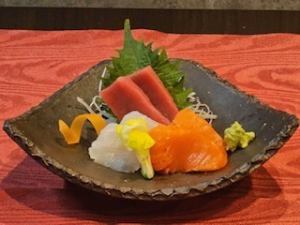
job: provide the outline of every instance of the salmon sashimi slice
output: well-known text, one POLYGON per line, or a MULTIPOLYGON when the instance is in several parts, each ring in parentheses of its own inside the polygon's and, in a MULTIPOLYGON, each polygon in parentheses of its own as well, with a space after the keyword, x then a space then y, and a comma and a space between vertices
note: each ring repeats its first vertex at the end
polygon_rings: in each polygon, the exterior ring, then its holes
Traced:
POLYGON ((108 87, 101 91, 100 95, 101 95, 104 101, 112 111, 116 115, 118 119, 122 119, 124 115, 128 113, 133 111, 137 111, 143 114, 160 123, 164 124, 168 124, 170 121, 157 110, 153 105, 145 93, 128 77, 119 77, 115 82, 108 87))
POLYGON ((184 109, 179 112, 170 125, 159 125, 151 130, 150 134, 155 141, 155 145, 151 149, 151 160, 155 171, 167 174, 169 173, 182 172, 205 171, 214 171, 222 168, 227 164, 228 160, 222 137, 218 134, 208 122, 197 115, 191 109, 184 109))
POLYGON ((146 67, 137 71, 131 75, 130 76, 130 77, 143 91, 149 98, 153 105, 166 117, 167 117, 170 121, 174 119, 178 111, 177 107, 172 97, 169 93, 160 79, 150 65, 146 67))

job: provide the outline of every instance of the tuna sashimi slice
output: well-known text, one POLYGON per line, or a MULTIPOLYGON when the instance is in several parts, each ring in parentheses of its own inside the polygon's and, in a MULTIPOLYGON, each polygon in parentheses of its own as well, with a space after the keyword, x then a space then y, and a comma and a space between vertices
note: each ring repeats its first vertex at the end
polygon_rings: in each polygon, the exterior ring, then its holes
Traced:
POLYGON ((103 90, 100 94, 105 102, 116 116, 120 119, 122 119, 124 115, 128 113, 133 111, 137 111, 143 114, 160 123, 167 124, 169 123, 169 120, 158 111, 153 105, 145 93, 128 77, 120 77, 108 87, 103 90))
POLYGON ((137 71, 130 76, 133 81, 138 85, 149 98, 153 105, 166 117, 170 120, 173 120, 178 112, 178 111, 177 107, 168 91, 151 66, 148 66, 138 71, 137 71))

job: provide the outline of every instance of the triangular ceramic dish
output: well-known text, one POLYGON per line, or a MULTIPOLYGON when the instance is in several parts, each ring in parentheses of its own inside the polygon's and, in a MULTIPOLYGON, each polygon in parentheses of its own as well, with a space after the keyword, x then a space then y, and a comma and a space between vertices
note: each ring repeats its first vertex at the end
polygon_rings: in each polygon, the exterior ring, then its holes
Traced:
POLYGON ((246 129, 255 131, 256 138, 247 149, 236 151, 229 156, 230 162, 224 169, 214 172, 155 176, 153 180, 145 180, 139 173, 133 174, 119 173, 95 163, 89 158, 87 150, 95 136, 93 130, 86 127, 80 144, 69 146, 65 143, 58 130, 58 119, 62 119, 69 124, 76 115, 86 112, 76 100, 77 95, 89 102, 93 96, 97 94, 99 79, 104 67, 111 61, 104 61, 95 66, 37 106, 17 118, 6 120, 3 128, 11 138, 16 142, 31 156, 47 168, 68 181, 98 192, 117 197, 146 200, 166 200, 190 197, 214 191, 229 185, 246 176, 252 171, 260 166, 273 155, 287 140, 293 133, 299 124, 296 117, 287 113, 279 111, 259 102, 256 98, 248 95, 240 91, 232 85, 221 79, 213 72, 196 63, 190 61, 180 60, 181 68, 187 75, 186 86, 192 87, 203 102, 207 103, 218 118, 213 124, 216 130, 222 135, 225 128, 229 126, 235 120, 239 121, 246 129))

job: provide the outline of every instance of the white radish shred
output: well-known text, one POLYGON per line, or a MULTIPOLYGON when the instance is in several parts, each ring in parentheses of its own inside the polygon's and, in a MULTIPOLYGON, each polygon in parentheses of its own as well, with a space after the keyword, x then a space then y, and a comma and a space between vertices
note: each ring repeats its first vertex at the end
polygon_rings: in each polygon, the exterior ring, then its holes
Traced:
POLYGON ((98 89, 99 94, 102 89, 102 78, 104 78, 107 70, 107 68, 105 67, 100 77, 101 78, 99 84, 98 89))
POLYGON ((193 104, 187 108, 189 108, 204 119, 208 120, 210 124, 213 120, 217 118, 217 115, 216 115, 212 112, 207 104, 201 103, 201 102, 198 96, 197 97, 195 92, 193 92, 189 94, 188 97, 189 102, 193 104))
POLYGON ((93 113, 97 113, 102 115, 106 117, 106 118, 110 118, 112 116, 109 114, 104 110, 102 108, 107 106, 106 104, 102 102, 102 99, 100 95, 100 91, 102 90, 102 78, 104 78, 107 70, 106 67, 105 67, 100 77, 99 85, 98 88, 98 92, 99 94, 94 96, 92 99, 92 102, 89 104, 84 101, 81 97, 77 97, 77 101, 83 105, 88 112, 93 113), (97 101, 98 99, 98 103, 97 101))
POLYGON ((89 113, 95 113, 92 109, 82 98, 77 96, 77 101, 83 105, 89 113))
POLYGON ((92 108, 94 107, 95 108, 97 112, 101 112, 102 110, 101 111, 101 106, 105 105, 103 104, 102 103, 98 105, 97 103, 97 99, 99 99, 99 101, 101 101, 101 97, 97 95, 98 96, 94 96, 92 100, 92 101, 89 106, 92 108))

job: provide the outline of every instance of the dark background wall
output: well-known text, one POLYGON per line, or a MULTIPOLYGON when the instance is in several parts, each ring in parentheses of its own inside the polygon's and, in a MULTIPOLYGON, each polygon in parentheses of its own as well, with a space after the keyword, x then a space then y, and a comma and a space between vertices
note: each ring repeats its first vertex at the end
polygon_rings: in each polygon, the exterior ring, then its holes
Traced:
POLYGON ((144 28, 160 30, 165 32, 186 33, 219 33, 242 34, 271 33, 277 32, 300 33, 300 11, 262 10, 210 10, 162 9, 128 9, 94 8, 51 8, 5 7, 0 7, 0 28, 17 29, 36 29, 49 30, 72 29, 88 29, 92 28, 107 29, 122 29, 124 18, 130 18, 134 24, 134 28, 144 28))

